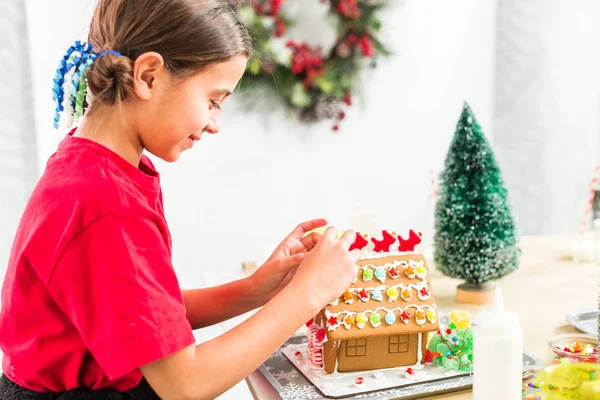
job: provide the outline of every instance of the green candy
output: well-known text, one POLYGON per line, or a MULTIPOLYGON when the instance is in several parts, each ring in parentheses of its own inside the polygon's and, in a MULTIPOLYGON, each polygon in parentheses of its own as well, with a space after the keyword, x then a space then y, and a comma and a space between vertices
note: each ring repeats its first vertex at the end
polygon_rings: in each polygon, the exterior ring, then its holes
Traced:
POLYGON ((372 270, 368 268, 366 268, 363 273, 363 279, 364 281, 368 281, 372 279, 374 275, 372 270))
POLYGON ((442 366, 447 369, 457 370, 459 368, 459 364, 457 360, 453 358, 450 358, 444 357, 442 361, 442 366))
POLYGON ((441 354, 444 354, 449 350, 447 345, 443 343, 439 343, 436 347, 436 349, 435 351, 441 354))
POLYGON ((441 343, 442 339, 441 340, 441 336, 436 334, 431 339, 429 343, 428 348, 431 352, 436 352, 437 350, 437 345, 441 343))
POLYGON ((375 326, 380 324, 381 322, 381 318, 379 314, 377 313, 373 313, 372 315, 371 313, 370 320, 371 324, 375 326))

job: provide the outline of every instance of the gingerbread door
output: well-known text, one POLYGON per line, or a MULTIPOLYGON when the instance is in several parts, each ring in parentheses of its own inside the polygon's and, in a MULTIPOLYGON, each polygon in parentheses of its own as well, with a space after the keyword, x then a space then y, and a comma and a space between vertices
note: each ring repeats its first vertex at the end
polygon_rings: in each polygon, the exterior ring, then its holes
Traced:
POLYGON ((337 371, 342 372, 369 370, 413 365, 417 363, 418 345, 418 334, 411 335, 373 336, 361 338, 342 340, 338 352, 338 362, 337 371))

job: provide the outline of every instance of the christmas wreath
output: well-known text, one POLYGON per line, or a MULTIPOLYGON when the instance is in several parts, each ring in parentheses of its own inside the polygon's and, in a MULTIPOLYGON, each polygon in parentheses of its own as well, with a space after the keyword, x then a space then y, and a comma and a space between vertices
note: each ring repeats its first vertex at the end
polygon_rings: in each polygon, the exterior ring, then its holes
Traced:
MULTIPOLYGON (((356 82, 361 72, 366 68, 376 67, 375 60, 378 55, 390 54, 377 36, 381 26, 376 14, 385 6, 386 0, 319 0, 324 3, 328 3, 328 14, 335 23, 337 30, 337 40, 328 55, 322 55, 324 49, 286 37, 286 31, 292 22, 281 10, 283 0, 255 0, 237 4, 239 18, 245 23, 255 41, 255 53, 248 63, 246 71, 240 83, 240 89, 245 93, 256 92, 257 88, 266 88, 270 94, 278 95, 288 109, 298 114, 303 121, 333 120, 333 130, 339 130, 339 123, 345 116, 345 109, 352 104, 352 97, 356 82)), ((258 104, 252 98, 249 103, 258 104)))

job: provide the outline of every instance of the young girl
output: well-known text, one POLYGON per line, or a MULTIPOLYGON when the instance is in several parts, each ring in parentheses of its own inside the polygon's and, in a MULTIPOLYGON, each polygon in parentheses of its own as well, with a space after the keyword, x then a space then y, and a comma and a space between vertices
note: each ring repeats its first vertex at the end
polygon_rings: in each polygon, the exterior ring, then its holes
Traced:
MULTIPOLYGON (((171 264, 171 237, 164 217, 159 175, 142 150, 168 161, 175 161, 206 134, 218 134, 222 105, 240 80, 251 52, 251 40, 226 0, 99 0, 91 25, 88 44, 75 43, 63 60, 53 88, 59 111, 66 117, 80 116, 89 102, 89 107, 78 127, 69 133, 52 156, 27 205, 16 236, 4 282, 0 320, 0 348, 4 354, 0 393, 1 399, 213 399, 252 372, 293 333, 350 285, 357 272, 358 250, 348 250, 356 235, 347 231, 339 240, 333 227, 322 235, 304 233, 327 223, 322 218, 302 223, 282 242, 265 264, 249 278, 214 288, 181 291, 171 264), (191 331, 263 306, 253 317, 218 338, 196 346, 191 331)), ((194 208, 203 200, 190 198, 189 205, 194 208)))

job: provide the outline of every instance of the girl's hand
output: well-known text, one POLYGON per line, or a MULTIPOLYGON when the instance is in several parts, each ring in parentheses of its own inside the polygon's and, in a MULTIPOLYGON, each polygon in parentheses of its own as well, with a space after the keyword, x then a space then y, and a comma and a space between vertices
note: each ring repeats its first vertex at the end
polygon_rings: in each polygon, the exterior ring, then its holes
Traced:
POLYGON ((308 253, 297 270, 289 287, 299 293, 300 299, 305 299, 312 302, 317 309, 321 308, 340 296, 350 286, 357 276, 358 268, 356 262, 360 259, 362 251, 358 249, 348 250, 356 238, 356 233, 352 231, 346 231, 341 238, 337 240, 337 232, 334 227, 330 227, 325 232, 312 251, 308 253))
POLYGON ((263 299, 261 302, 264 303, 272 298, 284 288, 292 279, 298 267, 303 260, 307 252, 311 251, 321 236, 317 231, 305 236, 306 233, 312 230, 327 225, 326 219, 314 219, 300 224, 284 239, 274 251, 267 261, 249 278, 252 282, 252 287, 256 289, 256 295, 263 299))

